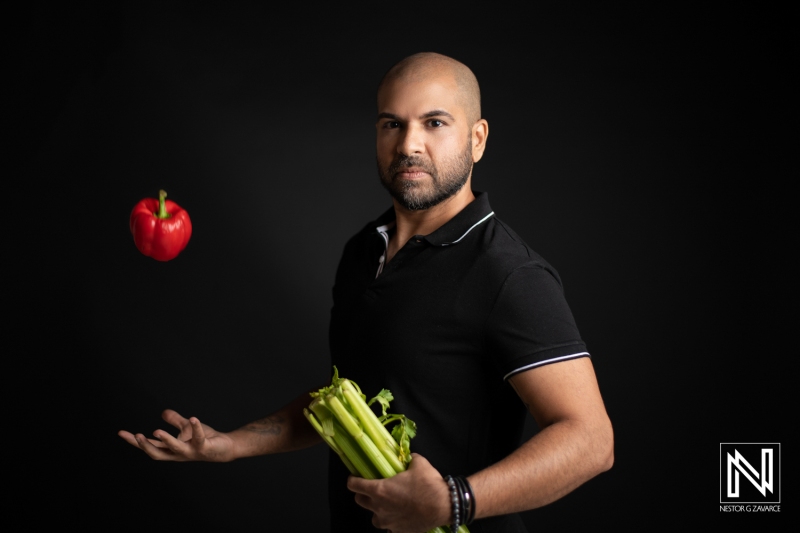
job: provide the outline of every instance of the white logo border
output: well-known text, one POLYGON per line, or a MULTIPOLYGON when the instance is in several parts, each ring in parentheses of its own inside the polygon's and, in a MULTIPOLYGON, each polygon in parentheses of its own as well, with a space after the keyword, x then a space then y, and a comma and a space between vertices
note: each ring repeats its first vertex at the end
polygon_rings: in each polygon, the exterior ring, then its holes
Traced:
POLYGON ((781 453, 781 443, 777 442, 725 442, 720 444, 720 493, 720 505, 745 504, 768 505, 781 504, 781 493, 782 473, 780 468, 782 464, 781 453), (775 502, 763 502, 765 501, 756 502, 722 501, 723 488, 723 477, 724 479, 722 460, 723 455, 722 446, 724 445, 760 445, 773 446, 777 445, 778 466, 777 501, 775 502))

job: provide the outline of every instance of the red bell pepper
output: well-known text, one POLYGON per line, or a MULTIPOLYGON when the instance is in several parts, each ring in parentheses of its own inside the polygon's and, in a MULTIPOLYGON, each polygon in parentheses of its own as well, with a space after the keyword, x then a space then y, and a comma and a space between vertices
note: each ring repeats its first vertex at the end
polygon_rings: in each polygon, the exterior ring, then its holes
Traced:
POLYGON ((152 198, 146 198, 142 200, 133 208, 130 218, 130 228, 135 244, 141 253, 160 261, 168 261, 176 257, 187 245, 192 233, 192 226, 188 213, 174 202, 166 199, 166 191, 160 190, 158 199, 152 198))

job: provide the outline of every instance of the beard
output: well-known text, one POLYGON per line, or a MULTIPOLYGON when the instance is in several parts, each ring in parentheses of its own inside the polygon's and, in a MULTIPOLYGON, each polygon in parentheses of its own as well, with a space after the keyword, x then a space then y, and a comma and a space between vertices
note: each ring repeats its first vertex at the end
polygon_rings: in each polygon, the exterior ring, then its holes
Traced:
POLYGON ((395 200, 406 209, 412 211, 428 209, 455 195, 462 188, 469 178, 473 166, 471 141, 469 137, 464 151, 443 162, 441 172, 430 160, 417 156, 398 155, 386 169, 382 169, 378 161, 378 171, 382 185, 387 189, 395 200), (396 173, 411 167, 416 167, 430 175, 431 180, 419 181, 399 180, 396 173))

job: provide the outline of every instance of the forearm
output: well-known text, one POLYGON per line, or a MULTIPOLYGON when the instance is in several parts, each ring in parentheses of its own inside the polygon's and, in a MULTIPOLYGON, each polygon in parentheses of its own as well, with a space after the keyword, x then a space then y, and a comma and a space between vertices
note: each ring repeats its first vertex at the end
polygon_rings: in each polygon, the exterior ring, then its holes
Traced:
POLYGON ((276 412, 264 418, 251 422, 240 428, 227 433, 234 443, 233 458, 239 458, 285 452, 305 448, 321 442, 320 437, 303 415, 303 408, 308 406, 311 400, 309 393, 304 393, 276 412))
POLYGON ((591 425, 580 421, 566 420, 549 426, 525 443, 513 453, 497 463, 468 477, 475 496, 477 518, 523 511, 543 506, 557 500, 598 474, 609 469, 613 463, 613 436, 610 423, 591 425))

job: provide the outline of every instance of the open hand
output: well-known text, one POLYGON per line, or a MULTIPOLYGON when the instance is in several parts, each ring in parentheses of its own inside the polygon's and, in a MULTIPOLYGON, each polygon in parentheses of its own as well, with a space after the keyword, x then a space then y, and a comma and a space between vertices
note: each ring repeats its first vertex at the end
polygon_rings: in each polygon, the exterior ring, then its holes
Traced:
POLYGON ((225 462, 233 459, 233 440, 224 433, 218 432, 209 426, 202 424, 195 416, 188 419, 183 417, 175 411, 167 409, 162 414, 162 418, 167 422, 181 431, 176 438, 166 431, 159 429, 153 432, 155 439, 147 438, 141 433, 133 434, 127 431, 122 430, 118 432, 119 436, 132 445, 142 450, 153 459, 165 461, 198 461, 225 462))
POLYGON ((421 455, 412 452, 413 458, 407 470, 387 479, 369 480, 353 476, 348 477, 347 487, 355 493, 355 500, 358 505, 373 512, 373 525, 380 529, 389 530, 393 533, 420 533, 451 522, 450 513, 449 491, 446 483, 441 474, 421 455))

